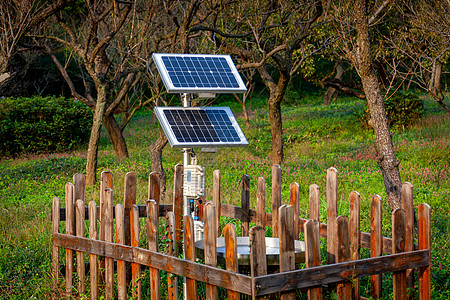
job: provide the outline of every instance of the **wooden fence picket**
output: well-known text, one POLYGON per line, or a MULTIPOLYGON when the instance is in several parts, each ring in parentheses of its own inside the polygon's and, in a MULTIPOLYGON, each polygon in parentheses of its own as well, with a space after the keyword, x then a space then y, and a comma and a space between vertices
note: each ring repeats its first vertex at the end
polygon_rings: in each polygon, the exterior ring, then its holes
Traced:
POLYGON ((159 173, 157 172, 152 172, 149 174, 148 185, 148 200, 154 200, 157 204, 158 209, 159 209, 160 199, 160 185, 161 177, 159 173))
POLYGON ((338 215, 337 208, 337 203, 338 199, 337 192, 337 179, 338 173, 335 168, 332 167, 327 170, 326 192, 327 202, 327 221, 328 225, 327 232, 327 240, 328 264, 336 263, 336 247, 337 243, 336 236, 335 220, 338 215))
MULTIPOLYGON (((166 216, 167 228, 168 253, 168 255, 173 256, 177 256, 177 251, 178 247, 177 246, 176 217, 173 212, 168 212, 166 216)), ((174 274, 168 273, 167 275, 168 295, 168 299, 173 300, 178 300, 178 278, 174 274)))
MULTIPOLYGON (((105 191, 104 208, 104 238, 106 242, 113 243, 113 235, 114 231, 113 226, 114 226, 113 221, 113 193, 112 189, 107 188, 105 191)), ((114 258, 105 257, 105 299, 114 299, 114 258)))
POLYGON ((299 184, 293 181, 290 185, 290 205, 293 206, 294 210, 294 217, 293 221, 294 231, 294 236, 297 241, 299 238, 299 184))
MULTIPOLYGON (((90 292, 92 300, 99 298, 98 291, 98 287, 99 283, 98 278, 98 259, 97 255, 89 254, 90 270, 90 292)), ((89 238, 95 240, 98 238, 97 233, 98 233, 97 224, 98 215, 97 212, 97 203, 93 200, 89 202, 88 210, 89 222, 89 238)))
MULTIPOLYGON (((337 235, 336 256, 336 262, 339 263, 346 262, 351 260, 350 242, 349 233, 349 219, 345 216, 338 216, 335 221, 335 227, 337 235)), ((337 300, 350 300, 352 297, 352 282, 348 280, 345 281, 337 285, 337 300)))
MULTIPOLYGON (((100 222, 99 229, 99 240, 106 241, 105 237, 106 219, 106 211, 107 207, 105 202, 107 190, 109 189, 113 190, 113 177, 111 172, 107 171, 103 171, 101 174, 100 185, 100 209, 99 218, 100 222)), ((103 257, 99 257, 99 271, 100 269, 99 278, 99 287, 101 290, 105 290, 105 258, 103 257)), ((125 234, 129 236, 129 233, 125 234)))
MULTIPOLYGON (((205 238, 204 254, 205 260, 205 264, 213 267, 217 267, 217 234, 216 236, 217 231, 215 227, 216 223, 215 212, 215 208, 213 202, 208 202, 205 206, 204 230, 205 238)), ((207 283, 206 286, 206 299, 218 299, 218 289, 217 287, 207 283)))
MULTIPOLYGON (((249 237, 250 245, 250 263, 251 277, 263 276, 267 274, 266 248, 265 237, 265 230, 260 226, 255 226, 250 229, 249 237)), ((252 286, 252 292, 255 296, 257 293, 258 286, 252 286)), ((256 299, 264 299, 264 297, 256 297, 256 299)))
MULTIPOLYGON (((405 236, 405 252, 414 251, 414 215, 413 192, 413 188, 412 184, 408 182, 403 182, 401 190, 401 206, 405 211, 405 223, 406 229, 405 236)), ((406 271, 406 287, 408 295, 408 299, 413 300, 414 296, 412 292, 414 288, 414 269, 410 269, 406 271)))
POLYGON ((278 217, 279 219, 278 213, 279 213, 278 209, 281 205, 281 167, 276 164, 272 166, 272 225, 272 237, 278 238, 279 236, 279 227, 278 229, 279 224, 278 217))
MULTIPOLYGON (((319 221, 315 219, 311 219, 306 222, 304 231, 305 235, 305 256, 306 268, 320 266, 321 262, 320 247, 320 232, 319 221)), ((322 286, 312 287, 307 290, 308 300, 322 300, 322 286)))
POLYGON ((256 204, 256 225, 265 228, 266 224, 265 200, 266 196, 265 183, 265 181, 263 177, 259 177, 257 180, 256 204))
MULTIPOLYGON (((195 244, 194 237, 195 239, 194 230, 194 225, 193 220, 191 216, 184 216, 183 222, 184 228, 184 252, 186 260, 195 261, 195 244)), ((186 299, 197 299, 197 284, 195 280, 186 277, 186 299)))
MULTIPOLYGON (((148 249, 155 252, 158 252, 159 238, 158 240, 159 214, 158 205, 155 200, 151 199, 152 200, 147 200, 146 207, 147 216, 146 220, 147 230, 147 237, 148 249)), ((150 278, 151 300, 160 299, 160 271, 154 268, 150 268, 149 270, 150 278)))
MULTIPOLYGON (((382 220, 382 201, 380 196, 374 195, 371 200, 371 218, 370 247, 371 257, 382 256, 383 250, 382 220)), ((371 275, 371 297, 374 299, 381 299, 382 295, 382 275, 381 274, 377 275, 371 275)))
MULTIPOLYGON (((226 270, 238 273, 238 262, 237 241, 236 228, 234 224, 228 222, 224 228, 225 250, 226 266, 226 270)), ((228 300, 237 300, 240 298, 239 293, 228 289, 227 295, 228 300)))
MULTIPOLYGON (((74 213, 74 208, 73 197, 74 189, 72 183, 66 183, 65 189, 66 213, 66 235, 74 235, 74 222, 71 220, 75 220, 74 213)), ((73 280, 74 264, 74 252, 70 249, 66 249, 66 268, 65 272, 66 290, 66 296, 68 299, 72 297, 73 280)))
POLYGON ((213 202, 215 206, 216 210, 216 220, 217 236, 221 235, 220 234, 220 230, 221 202, 221 174, 219 170, 215 170, 213 173, 213 190, 212 194, 213 202))
MULTIPOLYGON (((85 293, 85 254, 81 251, 77 251, 76 255, 77 267, 77 274, 78 278, 77 287, 77 291, 80 296, 85 293)), ((78 199, 76 202, 76 236, 84 237, 85 233, 85 205, 84 200, 78 199)))
POLYGON ((419 205, 418 210, 419 237, 419 250, 428 250, 429 256, 428 262, 429 262, 428 266, 419 269, 419 300, 427 300, 431 299, 431 207, 427 204, 424 203, 419 205))
MULTIPOLYGON (((352 191, 349 196, 349 228, 350 250, 351 260, 359 260, 360 258, 361 237, 360 226, 360 196, 358 192, 352 191)), ((356 300, 360 300, 360 278, 353 279, 352 295, 352 299, 356 300)))
MULTIPOLYGON (((52 276, 52 286, 54 294, 58 289, 58 285, 60 274, 59 252, 60 253, 59 247, 52 245, 52 266, 51 270, 52 276)), ((54 234, 60 232, 60 199, 54 196, 52 204, 52 233, 54 234)), ((55 299, 57 296, 55 293, 54 295, 55 299)))
POLYGON ((311 184, 309 187, 309 219, 320 221, 320 195, 319 186, 316 184, 311 184))
POLYGON ((181 246, 182 221, 183 215, 183 165, 177 164, 175 167, 174 175, 173 208, 172 210, 174 214, 175 220, 175 230, 176 244, 181 246))
MULTIPOLYGON (((294 215, 295 211, 294 206, 290 205, 282 205, 279 209, 279 228, 280 232, 279 243, 279 249, 280 253, 279 258, 280 268, 280 272, 287 272, 295 269, 295 227, 291 225, 294 223, 294 215)), ((296 295, 295 291, 281 292, 279 297, 283 300, 295 299, 296 295)), ((298 231, 298 225, 297 228, 298 231)))
MULTIPOLYGON (((117 282, 118 300, 126 300, 127 296, 126 263, 122 260, 117 260, 117 282)), ((125 245, 125 229, 124 222, 125 224, 124 215, 125 214, 123 205, 119 204, 115 205, 116 227, 116 243, 121 245, 125 245)))
MULTIPOLYGON (((405 251, 406 222, 405 211, 399 208, 394 210, 392 214, 392 222, 393 254, 402 253, 405 251)), ((393 277, 393 299, 398 300, 407 300, 406 279, 406 270, 402 271, 394 272, 393 277)))
MULTIPOLYGON (((139 237, 140 233, 139 222, 139 211, 137 205, 132 205, 130 212, 130 228, 131 232, 130 239, 132 247, 139 247, 139 237)), ((132 294, 133 298, 140 300, 142 299, 141 286, 141 269, 139 263, 131 263, 132 294)))
POLYGON ((241 236, 248 236, 249 234, 250 211, 250 177, 247 175, 243 175, 241 179, 241 208, 243 213, 243 217, 241 221, 241 236))

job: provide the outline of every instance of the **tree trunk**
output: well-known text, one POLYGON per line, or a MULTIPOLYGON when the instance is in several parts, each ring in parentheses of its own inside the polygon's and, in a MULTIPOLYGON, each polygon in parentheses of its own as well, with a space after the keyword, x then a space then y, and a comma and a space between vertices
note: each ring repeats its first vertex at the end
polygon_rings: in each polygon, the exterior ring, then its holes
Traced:
POLYGON ((113 114, 109 114, 109 115, 103 117, 103 124, 104 124, 111 141, 115 150, 118 159, 125 159, 129 157, 127 146, 119 126, 113 114))
POLYGON ((280 72, 280 78, 279 78, 275 89, 271 90, 268 103, 268 108, 271 128, 272 142, 272 158, 273 164, 282 164, 284 157, 283 147, 282 132, 282 125, 281 106, 281 102, 285 94, 285 92, 289 82, 289 75, 283 72, 280 72))
POLYGON ((97 103, 94 112, 93 123, 90 137, 88 147, 86 169, 86 185, 90 186, 95 184, 96 180, 98 150, 100 135, 101 128, 103 117, 105 113, 106 107, 106 86, 101 87, 97 88, 97 103))
POLYGON ((378 79, 375 74, 374 67, 372 61, 369 37, 369 29, 366 11, 366 0, 357 0, 355 3, 355 16, 357 31, 357 37, 358 55, 357 60, 360 74, 365 94, 367 99, 370 116, 369 123, 374 130, 375 138, 375 147, 377 152, 379 165, 381 169, 390 207, 393 209, 399 208, 401 204, 400 198, 401 180, 398 167, 399 163, 395 155, 392 139, 392 135, 389 128, 383 100, 378 79))
POLYGON ((151 171, 154 172, 158 172, 160 175, 160 189, 163 195, 165 193, 166 187, 166 176, 162 163, 162 151, 165 146, 166 146, 167 142, 167 138, 164 133, 160 130, 159 129, 159 133, 160 133, 158 138, 155 142, 151 144, 150 148, 151 154, 151 171))
MULTIPOLYGON (((324 105, 330 105, 334 97, 338 92, 338 90, 333 87, 330 86, 324 94, 324 105)), ((336 68, 336 72, 335 79, 342 80, 342 75, 343 77, 344 70, 341 63, 337 63, 336 68)))

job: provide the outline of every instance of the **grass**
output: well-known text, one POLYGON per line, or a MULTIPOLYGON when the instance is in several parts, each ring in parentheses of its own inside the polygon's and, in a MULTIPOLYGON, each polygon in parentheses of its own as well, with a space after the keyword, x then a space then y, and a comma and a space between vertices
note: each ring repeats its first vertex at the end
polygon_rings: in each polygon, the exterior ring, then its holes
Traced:
MULTIPOLYGON (((378 193, 384 201, 385 235, 390 236, 390 209, 387 204, 381 173, 375 159, 372 133, 361 127, 357 116, 364 106, 364 102, 358 99, 344 98, 329 106, 323 106, 320 97, 302 98, 298 106, 282 106, 284 127, 285 161, 282 167, 282 203, 287 203, 289 195, 289 184, 295 180, 300 186, 300 216, 306 218, 308 214, 308 186, 313 183, 320 185, 322 205, 321 212, 322 219, 326 220, 325 192, 326 168, 333 166, 339 171, 339 214, 345 214, 348 210, 348 194, 355 189, 362 196, 362 230, 369 231, 369 216, 370 196, 378 193)), ((64 186, 76 172, 84 173, 85 151, 81 149, 68 153, 33 155, 16 159, 4 159, 0 161, 0 299, 40 299, 51 298, 50 261, 51 237, 50 211, 52 198, 57 196, 64 200, 64 186)), ((425 99, 426 114, 422 120, 406 131, 395 131, 393 137, 397 156, 401 162, 400 169, 402 180, 410 182, 414 185, 414 205, 427 202, 432 208, 432 247, 433 299, 450 299, 450 235, 450 119, 433 101, 425 99)), ((200 164, 206 166, 206 194, 211 195, 213 169, 221 170, 222 198, 225 203, 238 204, 240 197, 240 180, 243 174, 250 175, 252 205, 255 206, 256 182, 257 177, 265 177, 267 187, 266 196, 270 200, 271 172, 270 148, 271 144, 269 121, 266 108, 261 104, 262 99, 254 99, 251 103, 251 128, 245 128, 239 107, 233 108, 250 143, 247 148, 222 148, 215 154, 198 152, 200 164)), ((105 134, 102 135, 99 157, 98 172, 108 170, 113 173, 115 202, 122 203, 124 175, 130 171, 136 172, 138 180, 137 202, 142 205, 146 197, 147 180, 150 168, 150 145, 156 138, 157 124, 151 124, 151 112, 141 110, 124 132, 131 158, 124 160, 118 160, 105 134)), ((172 195, 173 167, 182 161, 182 155, 178 150, 165 147, 163 162, 167 178, 167 189, 162 202, 171 203, 172 195)), ((98 186, 87 188, 86 196, 88 200, 99 200, 98 186)), ((387 275, 384 284, 387 292, 390 288, 390 280, 387 275)))

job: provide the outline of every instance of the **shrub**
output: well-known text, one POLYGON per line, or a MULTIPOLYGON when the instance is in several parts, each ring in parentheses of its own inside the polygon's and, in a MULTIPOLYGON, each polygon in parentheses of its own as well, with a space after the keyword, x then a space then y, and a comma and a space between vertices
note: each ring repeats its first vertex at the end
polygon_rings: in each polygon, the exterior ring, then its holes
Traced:
POLYGON ((63 151, 72 149, 77 145, 86 143, 89 137, 92 119, 92 111, 83 104, 72 99, 66 99, 62 97, 43 97, 36 96, 31 98, 5 98, 0 100, 0 136, 0 157, 5 156, 15 156, 26 153, 33 153, 63 151))
MULTIPOLYGON (((401 129, 403 130, 412 126, 416 122, 421 119, 424 112, 423 102, 415 93, 411 92, 396 92, 393 96, 389 98, 384 101, 386 112, 389 124, 391 129, 401 129)), ((364 126, 368 127, 368 122, 370 117, 367 106, 364 111, 360 117, 360 119, 364 126)))

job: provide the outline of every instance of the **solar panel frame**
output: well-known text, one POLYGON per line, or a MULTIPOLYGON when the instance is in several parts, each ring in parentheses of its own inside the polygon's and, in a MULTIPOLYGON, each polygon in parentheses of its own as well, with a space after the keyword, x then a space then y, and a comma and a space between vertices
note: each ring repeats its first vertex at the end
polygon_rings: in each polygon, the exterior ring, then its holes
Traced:
POLYGON ((154 53, 152 56, 159 73, 168 93, 242 93, 248 90, 245 85, 230 56, 228 55, 187 54, 154 53))
POLYGON ((229 107, 155 107, 154 111, 172 148, 194 148, 198 147, 205 148, 230 147, 243 147, 248 146, 248 142, 229 107))

